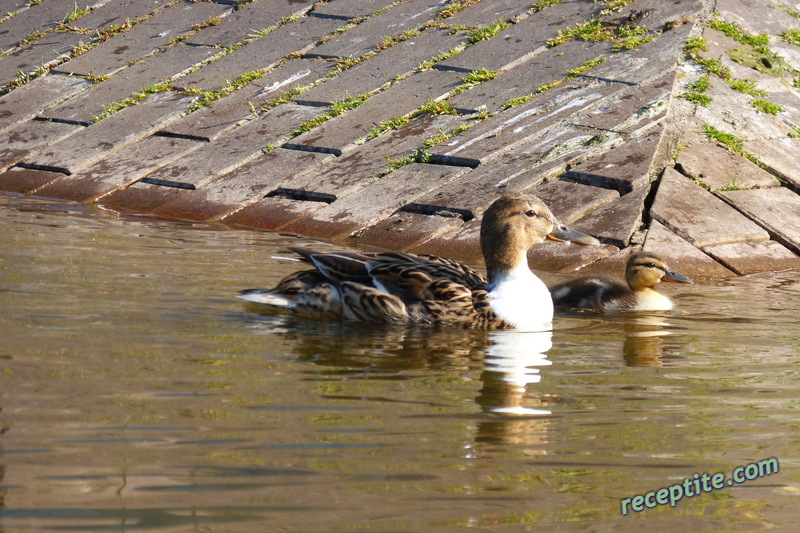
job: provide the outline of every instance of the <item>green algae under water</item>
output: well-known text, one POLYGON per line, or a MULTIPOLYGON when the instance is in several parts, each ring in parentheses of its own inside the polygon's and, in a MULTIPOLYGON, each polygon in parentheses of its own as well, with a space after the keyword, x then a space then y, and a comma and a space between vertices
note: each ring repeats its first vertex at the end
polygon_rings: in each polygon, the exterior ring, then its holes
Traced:
MULTIPOLYGON (((271 285, 298 265, 281 258, 287 245, 330 245, 272 234, 124 216, 69 203, 12 196, 0 197, 0 531, 466 531, 634 531, 748 531, 771 527, 787 530, 800 522, 797 498, 800 493, 800 273, 769 274, 666 289, 679 309, 673 314, 625 316, 571 315, 557 317, 552 335, 517 335, 464 331, 355 326, 323 321, 251 314, 235 296, 239 289, 271 285), (779 459, 779 473, 623 516, 620 501, 680 483, 696 474, 731 473, 734 468, 770 457, 779 459)), ((564 277, 542 275, 547 283, 564 277)))

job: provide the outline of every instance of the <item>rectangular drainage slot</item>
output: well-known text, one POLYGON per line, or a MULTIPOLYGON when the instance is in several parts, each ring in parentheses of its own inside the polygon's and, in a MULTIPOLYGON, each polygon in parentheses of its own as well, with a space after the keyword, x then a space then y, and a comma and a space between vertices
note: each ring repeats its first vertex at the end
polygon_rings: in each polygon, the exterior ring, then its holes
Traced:
POLYGON ((431 216, 435 216, 453 218, 459 218, 466 222, 470 221, 475 217, 471 210, 431 205, 425 204, 409 203, 401 208, 401 211, 431 216))
POLYGON ((333 203, 337 199, 335 195, 324 193, 294 189, 278 188, 269 193, 264 197, 271 198, 281 198, 300 201, 306 201, 319 202, 329 204, 333 203))
POLYGON ((196 186, 194 184, 182 182, 161 179, 153 178, 145 178, 138 181, 141 183, 145 183, 158 186, 168 187, 189 190, 196 190, 196 186))
POLYGON ((427 162, 430 164, 434 164, 461 167, 466 167, 474 169, 480 165, 480 160, 471 158, 444 156, 432 154, 427 162))
POLYGON ((280 146, 284 149, 292 150, 317 153, 332 154, 338 157, 342 154, 341 150, 333 148, 323 147, 308 145, 300 144, 286 143, 280 146))

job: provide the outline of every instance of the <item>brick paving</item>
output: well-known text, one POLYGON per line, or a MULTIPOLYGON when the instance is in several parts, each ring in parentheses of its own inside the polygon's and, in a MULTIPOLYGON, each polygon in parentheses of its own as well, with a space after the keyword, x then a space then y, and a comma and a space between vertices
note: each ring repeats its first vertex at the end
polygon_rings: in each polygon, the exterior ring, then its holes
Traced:
POLYGON ((600 247, 566 247, 546 243, 530 253, 531 266, 549 270, 619 271, 630 251, 640 248, 666 256, 671 265, 694 276, 725 276, 800 267, 800 99, 800 48, 785 31, 800 26, 797 13, 766 0, 672 1, 634 0, 630 2, 485 0, 238 0, 91 0, 85 4, 62 0, 10 0, 0 20, 0 190, 136 210, 169 218, 211 220, 237 227, 271 229, 336 240, 349 245, 441 254, 472 261, 479 259, 477 237, 482 211, 504 190, 527 190, 542 197, 562 221, 601 238, 600 247))

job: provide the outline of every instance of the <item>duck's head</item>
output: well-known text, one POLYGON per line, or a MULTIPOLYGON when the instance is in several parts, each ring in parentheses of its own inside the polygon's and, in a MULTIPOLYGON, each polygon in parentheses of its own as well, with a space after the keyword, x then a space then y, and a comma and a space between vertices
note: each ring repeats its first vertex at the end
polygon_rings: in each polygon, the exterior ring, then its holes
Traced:
POLYGON ((485 212, 482 220, 480 241, 488 272, 515 269, 521 263, 526 261, 526 253, 529 248, 548 239, 587 245, 598 245, 599 241, 593 237, 570 229, 559 222, 546 205, 537 197, 522 193, 509 193, 496 200, 485 212))
POLYGON ((684 275, 669 268, 665 261, 655 254, 642 252, 635 254, 628 260, 626 268, 626 278, 629 285, 633 290, 637 291, 652 288, 662 282, 692 283, 691 279, 684 275))

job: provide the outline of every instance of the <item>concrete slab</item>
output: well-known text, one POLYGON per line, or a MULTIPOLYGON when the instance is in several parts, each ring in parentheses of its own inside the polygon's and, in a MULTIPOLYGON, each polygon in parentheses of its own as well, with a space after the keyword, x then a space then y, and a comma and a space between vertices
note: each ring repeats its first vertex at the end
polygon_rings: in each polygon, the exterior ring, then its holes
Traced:
POLYGON ((271 0, 267 2, 251 2, 240 6, 231 14, 219 20, 216 24, 202 29, 187 39, 185 43, 192 46, 216 47, 221 48, 228 47, 241 42, 250 35, 254 34, 259 31, 277 26, 283 18, 305 14, 312 6, 313 1, 297 0, 271 0))
MULTIPOLYGON (((73 10, 74 0, 51 0, 33 5, 7 20, 0 27, 0 53, 7 52, 13 49, 35 29, 43 33, 54 28, 73 10)), ((98 7, 110 0, 87 0, 86 4, 90 7, 98 7)), ((3 15, 12 10, 11 6, 1 8, 3 15)))
POLYGON ((73 121, 88 124, 92 122, 93 117, 101 114, 107 106, 119 102, 151 85, 162 81, 166 78, 173 76, 217 53, 214 49, 177 45, 124 69, 110 78, 95 85, 63 103, 43 113, 45 118, 73 121))
POLYGON ((365 61, 350 68, 322 84, 307 91, 296 98, 297 101, 328 104, 344 100, 349 97, 372 93, 399 78, 412 74, 420 64, 440 54, 445 53, 465 42, 466 37, 463 32, 453 33, 448 30, 437 28, 428 28, 415 37, 398 43, 365 61))
POLYGON ((441 144, 430 149, 429 152, 443 162, 464 159, 472 160, 484 164, 505 153, 518 150, 523 143, 530 143, 543 136, 557 136, 552 132, 563 126, 566 121, 577 114, 598 106, 606 99, 624 88, 608 84, 583 86, 572 84, 565 84, 533 98, 525 103, 500 112, 467 131, 461 133, 441 144))
POLYGON ((0 134, 37 116, 42 110, 63 100, 90 86, 91 82, 85 80, 63 76, 53 75, 37 78, 1 97, 0 98, 0 134))
MULTIPOLYGON (((388 38, 397 37, 410 30, 415 30, 436 18, 441 1, 435 0, 408 0, 383 11, 379 14, 371 16, 366 20, 314 48, 309 54, 310 56, 328 58, 361 57, 374 50, 388 38)), ((325 4, 314 13, 327 14, 335 13, 337 17, 345 13, 359 13, 369 9, 376 11, 381 8, 381 3, 370 2, 368 3, 351 1, 343 5, 338 2, 325 4)), ((357 16, 365 16, 370 14, 365 13, 357 16)), ((387 5, 392 3, 384 0, 387 5)))
POLYGON ((785 28, 797 26, 797 20, 788 13, 777 4, 760 2, 755 0, 719 0, 715 6, 715 10, 726 20, 737 23, 752 34, 771 33, 779 36, 785 28))
POLYGON ((196 190, 185 192, 176 199, 158 207, 153 213, 159 215, 196 220, 218 219, 235 211, 259 201, 268 193, 276 189, 281 182, 289 178, 301 168, 313 167, 335 156, 329 154, 277 149, 260 156, 256 159, 229 173, 218 178, 196 190))
POLYGON ((376 179, 380 173, 387 171, 392 161, 399 161, 410 155, 419 147, 420 139, 429 132, 447 131, 462 119, 451 116, 422 116, 414 119, 400 129, 391 131, 364 144, 357 145, 350 151, 335 159, 327 160, 327 164, 321 167, 303 169, 280 185, 285 188, 315 194, 323 194, 336 198, 347 194, 365 182, 376 179))
POLYGON ((772 139, 755 139, 745 143, 745 150, 757 156, 760 162, 765 165, 768 171, 796 188, 800 188, 800 158, 794 156, 800 148, 800 139, 792 137, 784 137, 772 139))
POLYGON ((169 163, 185 155, 192 150, 201 146, 201 142, 182 138, 151 136, 115 153, 93 165, 69 176, 61 175, 61 178, 33 191, 38 195, 62 198, 82 202, 98 199, 113 192, 124 188, 169 163))
POLYGON ((8 130, 3 135, 3 141, 0 145, 0 171, 3 172, 39 151, 68 137, 83 129, 82 126, 44 121, 28 121, 16 127, 8 130))
MULTIPOLYGON (((244 120, 251 120, 254 116, 254 110, 292 89, 308 85, 321 78, 334 67, 326 62, 297 59, 286 63, 238 90, 204 107, 165 127, 164 131, 173 134, 213 140, 236 127, 244 120)), ((325 110, 319 109, 320 114, 325 110)))
POLYGON ((560 222, 569 225, 587 216, 594 211, 610 204, 620 198, 619 192, 564 180, 556 179, 547 182, 528 191, 541 199, 551 210, 560 222))
POLYGON ((793 253, 788 249, 777 242, 771 240, 758 243, 741 243, 713 246, 704 248, 703 251, 737 274, 744 275, 768 271, 776 271, 795 268, 800 268, 800 256, 793 253))
POLYGON ((0 187, 5 191, 26 194, 31 192, 47 184, 58 180, 64 176, 60 173, 41 170, 27 169, 14 167, 0 173, 0 187))
POLYGON ((649 187, 641 187, 594 211, 587 216, 575 222, 572 226, 578 230, 596 237, 603 242, 622 248, 627 247, 631 242, 631 238, 641 225, 649 187))
POLYGON ((698 120, 726 133, 732 134, 744 141, 755 141, 766 139, 786 138, 793 132, 792 128, 778 116, 760 112, 752 106, 751 97, 731 88, 727 82, 715 77, 710 77, 710 86, 705 94, 713 99, 712 105, 698 107, 695 114, 698 120))
POLYGON ((671 268, 683 273, 691 273, 691 276, 716 277, 732 277, 734 273, 670 230, 656 220, 652 220, 645 239, 642 251, 656 254, 667 259, 671 268))
MULTIPOLYGON (((351 18, 364 17, 393 4, 396 0, 371 0, 369 3, 362 0, 338 0, 335 2, 330 2, 314 7, 314 13, 325 16, 336 17, 351 18)), ((436 5, 436 1, 428 0, 432 6, 436 5)))
POLYGON ((570 168, 565 175, 569 177, 595 186, 612 188, 622 193, 626 193, 644 187, 656 179, 659 165, 668 150, 669 141, 665 137, 665 128, 657 127, 645 135, 633 139, 604 153, 598 157, 589 159, 570 168))
POLYGON ((719 196, 769 231, 773 238, 794 252, 800 254, 800 200, 800 196, 784 186, 779 188, 738 191, 720 192, 719 196))
POLYGON ((61 32, 51 32, 19 48, 0 58, 0 87, 16 80, 19 74, 37 75, 38 71, 53 66, 69 57, 75 47, 81 42, 87 43, 89 39, 86 35, 61 32))
POLYGON ((568 71, 581 66, 587 61, 601 58, 610 52, 611 46, 608 42, 588 43, 576 41, 543 52, 532 59, 512 68, 503 71, 494 79, 487 81, 449 99, 448 103, 457 109, 471 111, 482 109, 493 113, 499 111, 506 104, 514 99, 536 94, 539 88, 568 77, 568 71))
POLYGON ((531 269, 535 271, 543 271, 574 272, 602 259, 618 252, 618 248, 609 244, 598 246, 583 246, 560 242, 546 241, 535 246, 528 252, 528 262, 531 269))
POLYGON ((87 14, 80 17, 69 24, 73 27, 93 31, 108 29, 114 25, 121 26, 128 22, 150 15, 154 10, 162 9, 174 0, 149 0, 145 1, 137 0, 114 0, 96 8, 87 14))
POLYGON ((420 164, 408 165, 341 198, 311 214, 281 228, 283 230, 304 234, 313 233, 324 238, 343 238, 386 219, 408 202, 443 183, 453 179, 466 170, 462 168, 420 164))
POLYGON ((154 133, 170 122, 178 119, 192 101, 192 97, 167 92, 154 94, 137 104, 122 110, 101 121, 82 129, 64 140, 49 146, 24 160, 24 164, 30 167, 58 168, 69 174, 77 172, 126 147, 154 133))
POLYGON ((769 236, 766 231, 698 185, 671 168, 667 168, 662 177, 650 213, 653 218, 697 247, 701 247, 742 242, 756 242, 769 240, 769 236))
POLYGON ((357 141, 367 136, 373 128, 383 122, 409 115, 428 100, 441 98, 460 84, 460 75, 452 72, 448 73, 432 71, 422 71, 369 98, 361 105, 295 138, 292 142, 315 147, 339 149, 343 152, 354 148, 357 141))
POLYGON ((206 90, 217 90, 232 80, 251 71, 273 68, 290 54, 308 51, 322 38, 336 31, 343 24, 340 20, 315 17, 304 17, 296 22, 289 23, 276 29, 272 32, 222 57, 203 66, 196 71, 176 81, 176 85, 183 87, 196 87, 206 90))
POLYGON ((734 153, 696 132, 685 132, 680 142, 682 149, 678 152, 676 161, 684 174, 689 176, 706 187, 712 192, 733 188, 741 188, 745 189, 778 187, 780 183, 775 177, 740 155, 734 153))
POLYGON ((413 249, 432 239, 458 228, 464 224, 464 219, 447 212, 447 216, 441 216, 409 212, 402 209, 384 220, 360 232, 357 237, 350 240, 361 245, 369 245, 384 249, 403 251, 413 249))
MULTIPOLYGON (((583 0, 567 0, 535 13, 504 30, 493 38, 479 42, 459 54, 440 63, 439 68, 460 70, 466 72, 484 68, 491 70, 508 69, 545 51, 545 46, 548 40, 557 36, 559 30, 567 27, 578 21, 587 21, 599 14, 602 7, 595 3, 583 0)), ((446 23, 471 26, 491 24, 499 18, 508 21, 528 10, 528 4, 517 2, 482 2, 468 7, 454 16, 446 19, 446 23)))
MULTIPOLYGON (((87 52, 72 59, 55 68, 53 72, 69 74, 103 76, 110 75, 128 66, 132 62, 154 52, 159 48, 166 45, 179 36, 191 32, 193 26, 206 22, 211 18, 223 16, 231 11, 232 7, 210 2, 194 2, 190 0, 181 0, 127 30, 99 43, 87 52)), ((128 0, 119 12, 113 10, 120 2, 115 0, 103 14, 92 20, 94 24, 106 26, 114 23, 121 24, 125 22, 124 14, 128 8, 136 10, 144 6, 151 10, 155 4, 145 3, 138 0, 128 0)), ((76 20, 76 24, 88 23, 83 18, 76 20)))

